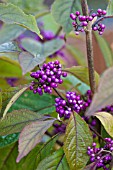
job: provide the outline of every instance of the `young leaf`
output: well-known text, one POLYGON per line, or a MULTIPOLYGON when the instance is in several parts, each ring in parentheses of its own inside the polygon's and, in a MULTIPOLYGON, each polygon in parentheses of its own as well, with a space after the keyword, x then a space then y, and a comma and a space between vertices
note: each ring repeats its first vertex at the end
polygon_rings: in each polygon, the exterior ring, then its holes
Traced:
POLYGON ((0 122, 0 134, 1 136, 14 133, 19 132, 24 128, 24 126, 31 122, 41 119, 42 119, 41 116, 40 116, 33 112, 25 109, 21 109, 23 110, 17 110, 19 111, 16 110, 12 112, 7 114, 0 122))
POLYGON ((16 24, 24 27, 38 34, 40 33, 39 29, 38 29, 36 21, 34 16, 25 14, 20 8, 14 5, 9 3, 10 4, 0 3, 0 20, 9 24, 16 24))
POLYGON ((108 16, 112 16, 113 14, 113 0, 109 0, 109 2, 107 8, 107 14, 108 16))
POLYGON ((2 44, 8 42, 9 42, 15 39, 25 31, 25 28, 22 27, 18 25, 12 24, 6 24, 4 25, 3 26, 1 30, 0 28, 0 38, 1 36, 0 40, 0 44, 2 44))
MULTIPOLYGON (((64 71, 65 71, 73 75, 83 82, 87 84, 88 85, 89 85, 89 81, 88 68, 87 67, 77 66, 72 66, 74 67, 64 69, 64 71)), ((98 87, 99 77, 99 76, 97 72, 95 70, 95 74, 96 84, 98 87)))
POLYGON ((36 170, 41 170, 39 169, 44 170, 53 170, 51 169, 60 170, 69 170, 69 169, 66 158, 65 159, 65 155, 62 149, 62 148, 58 150, 51 155, 42 160, 39 164, 36 170))
POLYGON ((19 137, 19 133, 14 133, 16 134, 11 134, 4 136, 0 136, 0 148, 5 147, 8 145, 9 145, 17 141, 19 137))
POLYGON ((13 96, 7 105, 4 111, 3 116, 4 118, 10 108, 14 103, 22 94, 25 90, 27 90, 28 87, 25 87, 23 88, 13 96))
POLYGON ((46 157, 50 155, 52 153, 51 149, 52 150, 55 143, 58 138, 58 135, 56 135, 53 137, 43 145, 37 153, 36 163, 38 166, 39 162, 40 162, 46 157))
POLYGON ((56 119, 52 119, 52 120, 41 121, 37 121, 30 124, 24 127, 24 128, 20 134, 19 141, 19 154, 16 161, 18 162, 25 156, 40 142, 41 142, 41 140, 44 134, 47 130, 49 128, 50 128, 55 120, 56 119))
POLYGON ((99 45, 105 60, 106 66, 109 67, 113 65, 113 57, 112 52, 109 45, 105 39, 97 34, 94 34, 97 40, 97 42, 99 45))
POLYGON ((103 75, 101 79, 100 80, 99 86, 97 92, 98 93, 95 93, 91 104, 87 112, 86 113, 87 116, 91 116, 92 115, 99 110, 107 106, 108 105, 109 105, 113 104, 113 68, 110 68, 106 70, 103 75))
POLYGON ((43 43, 41 43, 29 38, 24 38, 22 42, 22 46, 30 53, 24 52, 22 52, 19 56, 19 61, 23 71, 23 74, 25 74, 33 69, 39 64, 43 63, 45 61, 46 57, 47 57, 52 54, 59 50, 64 44, 64 40, 58 39, 59 38, 43 43))
POLYGON ((42 113, 43 115, 43 113, 46 114, 53 113, 51 112, 55 111, 54 102, 55 104, 55 96, 47 94, 43 94, 43 96, 38 95, 40 94, 33 95, 35 94, 31 91, 25 91, 12 106, 10 109, 10 112, 14 110, 25 109, 31 110, 39 113, 38 114, 42 113))
POLYGON ((52 12, 54 19, 55 17, 56 22, 60 24, 63 28, 66 33, 68 33, 72 31, 73 29, 72 24, 72 20, 70 18, 70 13, 75 13, 78 9, 78 11, 82 11, 81 10, 80 2, 77 0, 73 0, 69 1, 65 0, 57 0, 53 3, 52 8, 52 12))
POLYGON ((111 113, 103 112, 99 112, 94 115, 101 121, 99 122, 101 122, 105 129, 112 138, 113 136, 113 115, 109 114, 111 113))
POLYGON ((79 115, 75 113, 76 114, 72 114, 69 120, 68 125, 66 129, 66 133, 64 141, 64 151, 68 162, 71 170, 80 170, 84 168, 89 158, 87 154, 87 147, 91 145, 92 143, 92 139, 89 128, 85 121, 83 120, 82 119, 79 115))

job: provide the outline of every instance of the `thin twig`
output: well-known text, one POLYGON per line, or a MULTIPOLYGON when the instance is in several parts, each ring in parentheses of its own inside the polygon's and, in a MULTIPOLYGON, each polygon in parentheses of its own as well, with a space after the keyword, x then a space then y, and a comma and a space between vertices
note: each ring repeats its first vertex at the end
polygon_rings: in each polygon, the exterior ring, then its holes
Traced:
MULTIPOLYGON (((60 146, 61 146, 62 148, 63 144, 61 141, 57 140, 56 139, 56 143, 60 146)), ((51 135, 47 130, 45 134, 50 137, 53 137, 52 133, 51 135)))
MULTIPOLYGON (((88 63, 89 75, 90 87, 92 92, 92 96, 94 94, 96 90, 95 76, 94 65, 93 56, 93 52, 92 37, 92 26, 90 22, 89 21, 87 28, 85 32, 86 34, 86 41, 87 55, 88 63)), ((89 14, 89 12, 87 2, 86 0, 81 0, 82 9, 83 13, 83 15, 88 16, 89 14)))
POLYGON ((90 126, 89 126, 91 130, 92 131, 101 139, 105 142, 104 138, 95 130, 90 126))
POLYGON ((112 18, 113 18, 113 16, 103 16, 105 17, 100 17, 100 18, 96 20, 92 26, 93 27, 101 21, 105 19, 112 18))
POLYGON ((60 26, 55 35, 56 38, 60 33, 62 29, 62 27, 60 26))

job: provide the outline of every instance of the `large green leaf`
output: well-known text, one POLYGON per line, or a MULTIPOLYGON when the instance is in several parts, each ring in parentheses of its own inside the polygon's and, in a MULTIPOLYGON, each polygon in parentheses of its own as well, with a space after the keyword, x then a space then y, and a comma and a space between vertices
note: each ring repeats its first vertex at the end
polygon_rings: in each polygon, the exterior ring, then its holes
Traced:
POLYGON ((113 0, 109 0, 109 2, 107 8, 107 15, 109 16, 113 15, 113 0))
POLYGON ((55 106, 54 108, 55 100, 55 96, 47 94, 43 94, 43 96, 38 95, 40 94, 33 95, 35 94, 31 91, 27 91, 23 93, 19 98, 12 106, 10 110, 11 111, 13 110, 26 109, 34 111, 40 113, 48 114, 53 112, 54 110, 55 112, 55 106))
MULTIPOLYGON (((7 82, 5 78, 0 78, 0 89, 5 89, 10 87, 8 83, 7 85, 7 82)), ((1 107, 1 103, 0 105, 1 107)))
POLYGON ((89 128, 85 121, 76 113, 75 114, 73 113, 70 118, 68 124, 67 128, 66 129, 66 133, 64 141, 64 151, 71 170, 82 170, 85 166, 86 165, 89 158, 87 154, 87 147, 91 145, 92 143, 92 139, 89 128))
POLYGON ((14 133, 16 134, 11 134, 4 136, 0 136, 0 148, 5 147, 10 144, 13 143, 18 140, 19 136, 19 133, 14 133))
POLYGON ((0 20, 4 21, 5 23, 12 24, 16 24, 26 28, 38 34, 40 33, 39 29, 38 29, 36 21, 34 16, 25 14, 20 8, 14 5, 9 3, 10 4, 4 4, 0 3, 0 20))
POLYGON ((70 18, 70 13, 74 13, 78 10, 81 11, 80 1, 78 0, 57 0, 53 3, 52 8, 52 12, 54 19, 55 17, 56 22, 60 24, 63 28, 66 33, 70 33, 68 32, 72 31, 73 27, 72 26, 72 20, 70 18))
POLYGON ((12 24, 4 24, 2 28, 1 30, 0 28, 0 38, 1 36, 0 40, 0 44, 1 44, 12 41, 13 40, 23 33, 25 30, 26 29, 18 25, 12 24))
POLYGON ((79 50, 73 46, 69 45, 67 45, 66 48, 76 61, 76 62, 79 64, 77 65, 86 66, 86 60, 84 54, 79 50))
POLYGON ((52 120, 41 121, 41 120, 33 122, 30 124, 24 127, 24 128, 20 134, 19 139, 19 154, 16 161, 18 162, 25 156, 40 142, 41 142, 42 138, 44 134, 48 129, 49 128, 50 128, 55 120, 56 119, 50 119, 52 120))
POLYGON ((109 114, 111 113, 103 112, 99 112, 94 115, 100 120, 100 121, 104 127, 106 131, 107 131, 109 135, 113 137, 113 115, 109 114))
POLYGON ((66 158, 65 159, 65 155, 62 149, 63 148, 59 149, 59 150, 55 152, 51 155, 47 157, 39 163, 39 164, 36 170, 41 170, 39 169, 44 170, 55 170, 53 169, 58 170, 69 170, 69 169, 66 158))
POLYGON ((44 62, 46 58, 47 57, 52 54, 59 50, 64 44, 64 40, 59 39, 55 39, 44 43, 41 43, 29 38, 26 38, 22 40, 22 46, 30 53, 24 52, 19 55, 19 61, 23 71, 23 75, 24 74, 30 71, 35 68, 38 64, 40 64, 44 62))
POLYGON ((12 63, 5 61, 2 59, 0 59, 0 77, 4 78, 13 77, 21 77, 22 76, 22 72, 20 66, 17 66, 17 63, 15 66, 14 63, 12 63))
POLYGON ((112 67, 108 69, 107 69, 104 73, 101 79, 100 80, 99 86, 97 91, 94 95, 92 102, 86 114, 87 116, 91 116, 92 115, 99 110, 107 106, 108 105, 109 105, 113 104, 113 69, 112 67))
MULTIPOLYGON (((90 84, 89 81, 88 68, 87 67, 77 66, 72 66, 74 67, 64 69, 65 71, 73 75, 83 82, 87 84, 88 86, 90 84)), ((96 84, 98 87, 99 77, 99 76, 97 72, 95 70, 95 76, 96 84)))
POLYGON ((34 112, 24 109, 20 110, 16 111, 18 110, 16 110, 8 114, 2 119, 1 118, 0 125, 0 134, 1 136, 10 134, 18 132, 20 132, 25 126, 26 125, 31 122, 41 119, 42 120, 43 118, 34 112))
POLYGON ((104 38, 98 35, 99 34, 94 34, 97 40, 97 42, 99 45, 105 60, 106 66, 108 67, 113 66, 113 55, 109 45, 104 38))

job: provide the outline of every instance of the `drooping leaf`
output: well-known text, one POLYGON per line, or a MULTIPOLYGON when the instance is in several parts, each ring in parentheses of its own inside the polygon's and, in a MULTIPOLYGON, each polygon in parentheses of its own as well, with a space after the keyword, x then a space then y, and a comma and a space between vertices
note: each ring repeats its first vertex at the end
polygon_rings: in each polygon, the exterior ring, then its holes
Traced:
POLYGON ((25 156, 40 142, 41 142, 42 138, 44 134, 47 130, 49 128, 50 128, 55 120, 56 119, 50 119, 52 120, 41 121, 37 121, 30 124, 24 127, 24 128, 20 134, 19 141, 19 154, 16 161, 18 162, 25 156))
POLYGON ((100 80, 99 86, 97 91, 94 95, 92 102, 86 114, 87 116, 91 116, 92 115, 99 110, 107 106, 108 105, 109 105, 113 104, 113 69, 112 67, 108 69, 104 72, 104 73, 100 80))
POLYGON ((0 47, 0 53, 4 53, 7 52, 5 53, 10 52, 19 52, 19 48, 16 46, 17 45, 11 42, 9 42, 7 43, 1 44, 0 47))
POLYGON ((0 148, 5 147, 8 145, 9 145, 17 141, 19 137, 19 133, 14 133, 16 134, 11 134, 4 136, 0 136, 0 148))
POLYGON ((39 94, 33 95, 35 94, 31 91, 25 91, 12 106, 10 110, 10 112, 14 110, 25 109, 31 110, 37 112, 41 114, 41 113, 44 114, 42 113, 46 114, 53 113, 51 112, 55 111, 55 106, 54 108, 55 100, 55 96, 47 94, 43 94, 43 96, 37 95, 39 94))
POLYGON ((37 151, 36 165, 40 164, 38 163, 40 162, 45 158, 51 154, 52 152, 53 147, 55 143, 58 138, 58 135, 56 135, 54 136, 42 146, 38 152, 37 151))
POLYGON ((82 66, 86 66, 86 62, 84 54, 79 50, 76 48, 70 45, 67 45, 66 48, 76 61, 77 61, 78 65, 82 66))
POLYGON ((112 138, 113 136, 113 115, 109 114, 111 113, 103 112, 99 112, 94 115, 101 121, 99 122, 101 122, 105 129, 112 138))
POLYGON ((21 77, 22 76, 22 72, 20 67, 18 64, 18 68, 16 63, 15 66, 13 62, 13 64, 4 60, 1 58, 0 59, 0 77, 4 78, 13 77, 21 77))
MULTIPOLYGON (((74 67, 64 69, 65 71, 73 75, 79 79, 83 82, 87 84, 88 85, 89 85, 89 81, 88 68, 87 67, 77 66, 72 66, 74 67)), ((99 77, 99 76, 97 72, 95 70, 95 76, 96 84, 98 87, 99 77)))
POLYGON ((83 120, 82 119, 79 115, 75 113, 76 114, 71 115, 70 119, 69 120, 64 141, 64 151, 71 170, 82 170, 85 166, 86 165, 89 158, 87 154, 87 147, 91 145, 92 141, 92 139, 89 128, 85 121, 83 120))
POLYGON ((0 20, 1 20, 6 23, 11 24, 16 24, 26 28, 38 34, 40 33, 39 29, 38 29, 36 21, 34 16, 25 14, 20 8, 14 5, 9 3, 9 4, 0 3, 0 20))
POLYGON ((104 38, 99 36, 98 34, 94 34, 97 40, 97 42, 99 45, 105 60, 106 66, 109 67, 113 65, 113 57, 112 52, 109 46, 109 45, 104 38))
POLYGON ((23 33, 25 30, 26 29, 18 25, 12 24, 5 24, 2 28, 1 30, 0 28, 0 38, 1 36, 0 40, 0 44, 1 44, 12 41, 13 40, 23 33))
POLYGON ((24 74, 30 71, 35 68, 38 64, 40 64, 44 62, 46 58, 47 57, 52 54, 59 50, 64 44, 64 40, 59 39, 55 39, 44 43, 41 43, 29 38, 26 38, 22 40, 22 45, 29 53, 30 51, 30 54, 26 52, 24 52, 19 55, 19 59, 21 67, 22 67, 23 73, 24 74))
POLYGON ((72 20, 70 18, 70 13, 74 13, 78 10, 79 11, 81 11, 80 1, 76 0, 70 0, 72 1, 64 0, 57 0, 53 3, 52 8, 52 12, 54 19, 55 17, 56 22, 60 24, 63 28, 66 33, 68 33, 72 31, 73 29, 72 24, 72 20))
POLYGON ((109 2, 107 8, 107 14, 108 16, 112 16, 113 14, 113 0, 109 0, 109 2))
POLYGON ((3 116, 4 118, 10 108, 14 103, 22 94, 23 92, 27 90, 28 87, 25 87, 23 88, 14 95, 9 102, 6 107, 3 114, 3 116))
POLYGON ((12 112, 7 114, 2 120, 1 118, 0 125, 0 134, 1 136, 10 134, 18 132, 20 132, 25 126, 26 125, 31 122, 41 119, 43 118, 34 112, 24 109, 21 110, 16 111, 18 110, 16 110, 12 112))
POLYGON ((62 148, 58 150, 51 155, 42 160, 39 164, 36 170, 41 170, 39 169, 44 170, 53 170, 51 169, 55 170, 53 169, 58 170, 69 170, 69 169, 66 158, 65 159, 65 155, 62 149, 62 148))

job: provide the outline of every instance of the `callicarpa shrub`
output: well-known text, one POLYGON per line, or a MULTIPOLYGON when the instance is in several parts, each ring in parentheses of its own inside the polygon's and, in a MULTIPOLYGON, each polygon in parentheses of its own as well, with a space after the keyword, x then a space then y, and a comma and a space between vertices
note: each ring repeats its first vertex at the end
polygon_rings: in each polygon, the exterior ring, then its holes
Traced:
POLYGON ((60 170, 113 170, 113 55, 108 43, 102 35, 107 32, 107 25, 105 21, 108 19, 112 20, 113 16, 113 0, 97 2, 98 6, 96 10, 91 7, 93 2, 85 0, 73 0, 69 1, 63 0, 55 0, 49 7, 42 1, 37 0, 17 1, 10 0, 0 3, 0 21, 2 25, 0 28, 0 115, 0 170, 60 170), (93 36, 103 55, 107 68, 100 76, 96 71, 94 65, 94 61, 92 37, 93 36), (84 42, 86 46, 86 59, 84 48, 83 50, 84 42), (86 39, 86 44, 83 40, 86 39))

